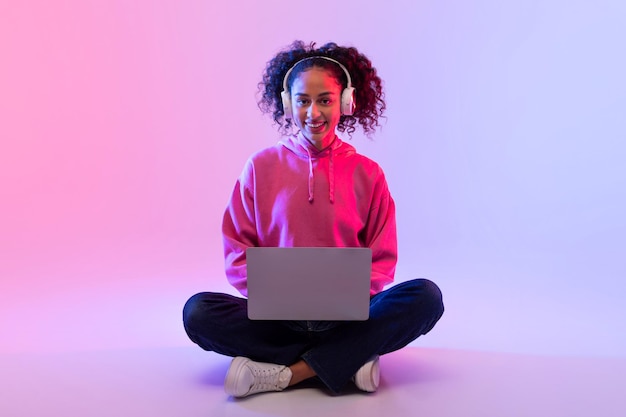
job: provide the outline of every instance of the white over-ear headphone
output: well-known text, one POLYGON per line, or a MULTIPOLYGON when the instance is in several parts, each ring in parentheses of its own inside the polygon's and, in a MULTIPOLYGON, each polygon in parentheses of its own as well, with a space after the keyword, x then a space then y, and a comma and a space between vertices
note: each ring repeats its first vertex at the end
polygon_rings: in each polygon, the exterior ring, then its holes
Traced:
POLYGON ((345 74, 347 79, 347 87, 342 91, 341 98, 341 115, 352 115, 356 105, 354 95, 355 90, 352 86, 351 77, 345 66, 336 60, 325 56, 311 56, 297 61, 286 73, 283 80, 283 90, 281 94, 284 116, 287 120, 293 118, 291 102, 291 96, 288 90, 288 78, 294 68, 300 63, 307 60, 316 59, 322 59, 336 63, 341 68, 345 74))

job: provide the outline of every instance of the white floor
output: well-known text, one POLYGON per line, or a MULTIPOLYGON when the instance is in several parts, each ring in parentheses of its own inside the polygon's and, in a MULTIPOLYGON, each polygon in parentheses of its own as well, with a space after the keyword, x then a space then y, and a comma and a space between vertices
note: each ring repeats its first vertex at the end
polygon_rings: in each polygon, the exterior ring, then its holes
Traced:
POLYGON ((351 388, 342 396, 331 396, 321 387, 312 383, 280 393, 271 393, 235 400, 224 395, 222 384, 230 359, 189 346, 181 348, 88 351, 47 354, 17 353, 0 355, 0 415, 13 417, 32 416, 283 416, 423 416, 478 416, 623 417, 626 413, 626 359, 549 357, 409 347, 381 358, 382 373, 380 390, 373 394, 365 394, 351 388))
MULTIPOLYGON (((404 416, 505 417, 626 417, 626 355, 602 355, 607 350, 622 352, 623 335, 615 331, 623 326, 623 315, 605 316, 609 319, 593 323, 611 327, 613 339, 592 339, 583 320, 576 340, 567 337, 557 322, 559 314, 547 314, 541 309, 529 309, 526 321, 513 321, 502 304, 494 305, 494 300, 524 300, 518 291, 514 295, 469 293, 467 281, 446 284, 446 313, 433 331, 406 348, 381 358, 382 381, 378 392, 370 395, 353 389, 340 396, 330 396, 320 385, 310 384, 280 393, 262 394, 237 401, 225 395, 222 384, 230 359, 199 349, 188 340, 181 326, 181 307, 193 292, 207 288, 206 276, 220 276, 209 271, 166 270, 155 272, 161 265, 119 265, 120 271, 110 269, 66 271, 70 267, 44 268, 51 272, 26 271, 0 290, 0 417, 66 417, 297 416, 386 417, 404 416), (588 355, 575 353, 580 342, 600 346, 588 355), (505 348, 522 339, 534 342, 513 353, 505 348), (484 330, 478 337, 470 324, 480 319, 484 330), (481 308, 491 310, 481 316, 476 312, 481 308), (482 344, 475 342, 480 335, 482 344)), ((229 289, 219 282, 209 285, 215 291, 229 289)))

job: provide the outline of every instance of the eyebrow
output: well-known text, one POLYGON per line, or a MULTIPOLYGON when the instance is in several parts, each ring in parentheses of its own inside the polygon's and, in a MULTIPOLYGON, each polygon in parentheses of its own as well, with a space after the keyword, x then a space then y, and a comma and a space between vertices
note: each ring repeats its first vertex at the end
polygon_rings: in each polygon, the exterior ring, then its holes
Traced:
MULTIPOLYGON (((321 96, 326 96, 333 95, 336 93, 330 92, 323 92, 318 95, 318 97, 321 96)), ((305 93, 294 93, 295 96, 302 96, 309 97, 309 95, 305 93)))

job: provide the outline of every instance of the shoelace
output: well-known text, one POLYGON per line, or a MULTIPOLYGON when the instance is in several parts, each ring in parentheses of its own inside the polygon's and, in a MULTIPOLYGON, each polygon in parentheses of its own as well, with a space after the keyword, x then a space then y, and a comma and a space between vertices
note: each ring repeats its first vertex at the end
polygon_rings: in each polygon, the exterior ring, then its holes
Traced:
POLYGON ((280 373, 284 367, 273 367, 269 369, 252 369, 252 372, 255 378, 255 382, 251 388, 251 391, 262 390, 274 390, 279 388, 280 378, 280 373))

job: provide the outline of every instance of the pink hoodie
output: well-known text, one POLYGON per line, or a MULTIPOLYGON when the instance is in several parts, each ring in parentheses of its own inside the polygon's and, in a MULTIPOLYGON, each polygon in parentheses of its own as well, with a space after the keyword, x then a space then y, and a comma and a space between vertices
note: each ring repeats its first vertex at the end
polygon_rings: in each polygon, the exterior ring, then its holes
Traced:
POLYGON ((282 140, 276 145, 265 149, 251 156, 236 183, 223 220, 223 232, 226 273, 228 280, 242 295, 247 296, 247 286, 245 250, 252 246, 287 247, 368 247, 372 249, 372 273, 370 294, 376 294, 393 281, 397 257, 395 207, 382 170, 377 163, 357 153, 354 147, 336 138, 330 146, 320 152, 299 134, 282 140))

